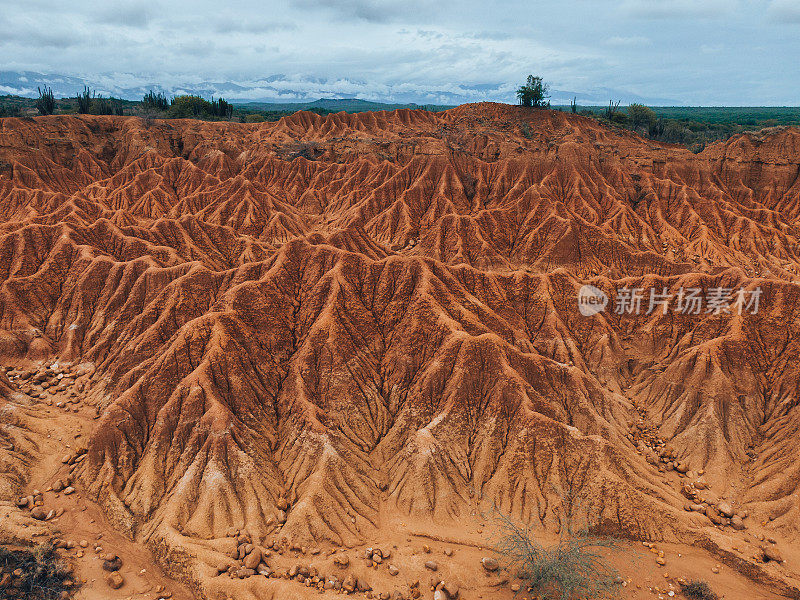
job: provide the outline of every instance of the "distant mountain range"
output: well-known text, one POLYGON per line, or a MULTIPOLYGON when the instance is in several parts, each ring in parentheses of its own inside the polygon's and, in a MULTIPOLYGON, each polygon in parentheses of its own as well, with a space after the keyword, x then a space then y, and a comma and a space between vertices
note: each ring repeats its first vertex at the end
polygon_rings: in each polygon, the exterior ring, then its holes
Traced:
POLYGON ((321 98, 310 102, 257 102, 235 103, 239 107, 256 111, 294 111, 301 110, 322 109, 333 112, 359 112, 389 110, 395 110, 403 108, 414 109, 425 108, 429 110, 443 110, 457 105, 438 105, 410 103, 390 103, 376 102, 355 98, 341 98, 337 99, 321 98))
MULTIPOLYGON (((287 110, 313 107, 331 108, 314 103, 323 102, 341 103, 334 110, 354 110, 347 107, 347 103, 356 101, 376 105, 372 108, 361 107, 356 110, 376 110, 424 105, 450 106, 479 101, 515 102, 515 84, 454 85, 445 90, 406 85, 386 85, 374 86, 360 81, 329 81, 310 78, 293 78, 281 75, 239 82, 226 81, 220 82, 206 81, 166 84, 151 77, 125 73, 105 74, 93 77, 82 77, 26 71, 0 71, 0 95, 7 94, 29 97, 37 97, 37 87, 50 86, 56 97, 74 96, 88 86, 99 94, 130 100, 138 100, 149 91, 163 92, 167 95, 192 94, 206 98, 219 97, 241 104, 252 104, 260 110, 287 110)), ((551 90, 551 103, 555 105, 568 104, 574 97, 581 105, 603 105, 611 99, 625 105, 635 102, 656 106, 674 106, 682 104, 676 99, 643 96, 626 91, 609 88, 598 88, 582 92, 551 90)))

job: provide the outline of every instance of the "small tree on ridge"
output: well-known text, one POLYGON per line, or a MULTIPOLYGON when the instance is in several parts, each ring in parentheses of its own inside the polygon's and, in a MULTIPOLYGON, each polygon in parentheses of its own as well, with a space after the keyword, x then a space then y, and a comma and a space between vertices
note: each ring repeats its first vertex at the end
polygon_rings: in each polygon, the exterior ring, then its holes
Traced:
POLYGON ((648 127, 657 121, 657 115, 653 110, 646 106, 636 103, 631 103, 627 109, 628 117, 635 130, 641 127, 648 127))
POLYGON ((549 86, 543 82, 542 77, 529 75, 525 85, 521 86, 516 92, 517 97, 522 106, 540 108, 549 106, 549 101, 546 100, 549 98, 549 86))

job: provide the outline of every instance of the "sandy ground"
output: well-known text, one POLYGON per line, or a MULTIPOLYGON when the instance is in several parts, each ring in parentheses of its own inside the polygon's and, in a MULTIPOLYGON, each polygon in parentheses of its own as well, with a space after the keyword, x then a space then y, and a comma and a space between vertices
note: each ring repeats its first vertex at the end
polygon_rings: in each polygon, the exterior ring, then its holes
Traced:
MULTIPOLYGON (((31 480, 24 491, 29 494, 35 490, 42 491, 45 511, 63 509, 63 514, 46 522, 54 538, 72 542, 74 548, 61 550, 62 554, 73 564, 77 581, 82 585, 74 597, 79 600, 96 600, 174 598, 178 600, 188 600, 195 597, 186 587, 168 578, 154 560, 152 554, 144 545, 130 540, 110 527, 99 507, 82 496, 79 483, 75 484, 76 491, 69 495, 52 491, 53 483, 67 474, 67 466, 61 462, 64 454, 82 445, 81 441, 87 438, 94 424, 94 408, 80 403, 77 414, 51 406, 42 405, 43 416, 47 416, 46 429, 41 431, 39 461, 33 466, 31 480), (123 560, 122 572, 125 582, 122 588, 115 590, 107 586, 104 577, 108 573, 101 568, 104 554, 115 554, 123 560)), ((67 395, 54 395, 53 403, 65 399, 67 395)))
MULTIPOLYGON (((96 421, 93 407, 79 405, 78 413, 41 405, 47 424, 41 440, 41 453, 26 491, 43 490, 44 509, 63 509, 63 514, 46 522, 53 536, 73 543, 75 547, 61 552, 74 564, 77 579, 82 585, 74 597, 79 600, 176 598, 188 600, 195 597, 186 586, 167 577, 145 545, 128 539, 108 525, 99 506, 83 497, 78 483, 76 493, 69 495, 52 492, 52 484, 67 473, 62 460, 64 453, 81 445, 96 421), (122 574, 126 582, 121 589, 113 590, 105 582, 101 556, 108 553, 117 554, 123 561, 122 574)), ((478 566, 482 557, 495 555, 489 549, 497 535, 490 522, 477 519, 472 527, 456 529, 410 524, 398 517, 393 526, 374 542, 375 547, 392 548, 391 563, 399 569, 399 576, 391 576, 386 568, 390 562, 371 568, 363 564, 363 547, 340 549, 351 558, 351 571, 361 578, 369 578, 375 591, 408 590, 411 583, 419 580, 423 598, 432 597, 430 585, 435 579, 457 581, 461 587, 460 598, 468 599, 515 598, 530 600, 534 597, 525 591, 524 583, 505 572, 487 574, 478 566), (424 567, 427 560, 438 563, 435 574, 424 567), (523 587, 516 595, 511 588, 516 582, 523 587)), ((640 599, 658 597, 681 597, 678 581, 705 580, 723 598, 779 599, 783 597, 766 586, 755 583, 712 554, 696 547, 673 544, 656 544, 651 549, 639 542, 621 541, 604 553, 626 583, 615 592, 619 598, 640 599), (655 563, 658 549, 663 551, 666 565, 662 567, 655 563)), ((292 581, 280 581, 278 597, 316 597, 321 594, 292 581)), ((224 585, 230 598, 250 597, 253 583, 231 580, 224 585)), ((301 559, 312 563, 318 558, 295 550, 275 557, 274 566, 290 565, 301 559)), ((743 555, 755 552, 757 539, 743 532, 738 547, 743 555)), ((322 545, 319 562, 333 549, 322 545)), ((544 535, 541 541, 548 543, 555 540, 544 535)))
MULTIPOLYGON (((97 420, 95 408, 69 389, 36 401, 38 448, 25 494, 41 491, 45 511, 55 510, 64 513, 45 522, 46 530, 38 530, 34 540, 47 536, 69 542, 72 547, 61 551, 74 566, 76 578, 81 586, 74 597, 78 600, 166 599, 187 600, 196 597, 187 586, 168 577, 142 542, 130 540, 109 525, 98 505, 84 497, 79 481, 73 494, 54 493, 53 484, 66 476, 70 465, 64 463, 65 455, 83 447, 97 420), (106 553, 121 557, 124 585, 119 589, 110 589, 102 565, 106 553)), ((536 597, 525 590, 525 583, 503 569, 489 574, 480 567, 481 558, 495 556, 491 548, 498 535, 494 520, 477 515, 470 525, 450 528, 406 521, 402 516, 388 514, 384 522, 390 524, 370 545, 391 550, 391 558, 378 565, 367 566, 364 556, 365 546, 338 549, 322 543, 317 549, 288 549, 271 557, 271 566, 278 570, 303 563, 334 571, 331 556, 347 554, 351 565, 339 574, 352 573, 372 586, 374 596, 401 591, 407 598, 413 589, 420 590, 422 599, 433 597, 433 586, 439 580, 459 583, 461 599, 513 598, 531 600, 536 597), (425 566, 430 561, 437 563, 435 573, 425 566), (392 564, 399 572, 392 576, 387 565, 392 564)), ((747 558, 758 554, 760 528, 756 525, 745 532, 733 532, 728 528, 717 536, 723 557, 694 546, 620 541, 603 553, 625 582, 614 590, 613 597, 635 599, 681 597, 679 581, 705 580, 723 598, 779 599, 784 597, 772 587, 754 582, 736 570, 736 558, 747 558), (657 564, 656 557, 662 556, 666 565, 657 564)), ((219 598, 308 598, 340 592, 310 589, 295 581, 255 577, 239 580, 222 576, 210 578, 219 598)), ((787 565, 766 565, 784 580, 792 578, 787 565)), ((797 564, 798 550, 784 544, 789 564, 797 564)), ((555 542, 555 538, 543 532, 539 540, 546 544, 555 542)))

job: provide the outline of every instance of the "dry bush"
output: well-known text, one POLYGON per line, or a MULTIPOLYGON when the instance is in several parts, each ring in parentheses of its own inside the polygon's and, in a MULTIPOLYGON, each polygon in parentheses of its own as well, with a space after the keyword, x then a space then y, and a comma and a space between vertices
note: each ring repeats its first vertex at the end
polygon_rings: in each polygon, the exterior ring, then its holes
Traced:
POLYGON ((618 584, 617 571, 607 564, 599 550, 614 546, 613 540, 590 536, 584 533, 573 535, 566 533, 553 546, 544 546, 535 539, 530 528, 518 525, 510 517, 498 514, 501 533, 496 549, 505 559, 509 569, 515 569, 520 578, 526 580, 533 594, 544 600, 572 600, 606 594, 618 584))
POLYGON ((71 570, 62 560, 51 544, 41 544, 31 549, 21 549, 13 550, 0 545, 0 580, 5 583, 4 589, 0 589, 0 597, 16 598, 34 600, 53 600, 61 598, 63 592, 71 593, 73 586, 71 579, 71 570), (20 576, 13 575, 16 570, 22 571, 20 576))
POLYGON ((719 600, 719 596, 711 590, 710 586, 705 581, 694 581, 681 585, 681 590, 684 596, 692 600, 719 600))

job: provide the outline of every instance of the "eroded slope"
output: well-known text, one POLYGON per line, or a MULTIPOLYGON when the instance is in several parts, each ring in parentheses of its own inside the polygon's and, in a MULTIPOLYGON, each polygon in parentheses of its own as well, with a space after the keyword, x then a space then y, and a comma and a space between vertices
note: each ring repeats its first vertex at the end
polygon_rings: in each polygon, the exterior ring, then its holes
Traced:
POLYGON ((222 537, 231 525, 264 537, 277 531, 291 539, 356 543, 384 524, 386 509, 405 518, 451 523, 497 506, 506 513, 556 529, 566 514, 619 534, 660 539, 691 537, 711 523, 705 515, 683 511, 686 499, 664 473, 634 433, 640 418, 674 449, 674 461, 702 471, 716 493, 793 537, 798 527, 798 399, 800 131, 782 128, 713 145, 700 154, 604 129, 592 120, 556 112, 480 103, 441 113, 406 111, 322 116, 306 113, 259 125, 96 117, 0 119, 0 354, 11 365, 50 358, 94 364, 88 388, 101 413, 80 477, 121 526, 157 545, 176 546, 176 539, 222 537), (759 312, 614 314, 618 288, 679 289, 762 289, 759 312), (610 294, 609 310, 590 318, 578 313, 577 292, 587 282, 610 294))

